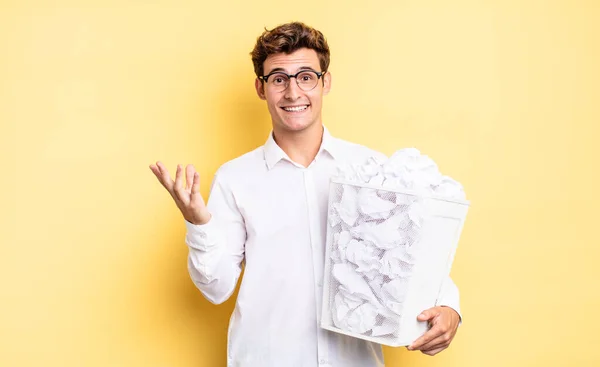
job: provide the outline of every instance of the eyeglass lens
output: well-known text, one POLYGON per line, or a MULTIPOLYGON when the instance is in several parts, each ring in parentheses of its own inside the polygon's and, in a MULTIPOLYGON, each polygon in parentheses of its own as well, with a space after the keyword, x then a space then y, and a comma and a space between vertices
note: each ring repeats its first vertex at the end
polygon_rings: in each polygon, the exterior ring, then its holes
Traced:
MULTIPOLYGON (((298 74, 295 79, 297 84, 301 89, 305 91, 309 91, 315 88, 318 83, 318 77, 316 73, 312 71, 306 71, 298 74)), ((275 73, 270 76, 268 82, 275 90, 282 91, 288 88, 290 82, 290 78, 286 74, 282 73, 275 73)))

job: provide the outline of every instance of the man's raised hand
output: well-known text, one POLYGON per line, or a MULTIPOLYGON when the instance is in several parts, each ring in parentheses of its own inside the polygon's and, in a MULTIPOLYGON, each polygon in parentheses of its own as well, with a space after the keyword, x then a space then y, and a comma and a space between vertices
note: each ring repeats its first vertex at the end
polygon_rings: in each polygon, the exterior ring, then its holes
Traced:
POLYGON ((177 206, 180 210, 187 221, 193 224, 205 224, 210 220, 211 216, 199 191, 200 185, 199 175, 191 164, 186 166, 186 181, 184 186, 182 169, 178 163, 177 168, 175 181, 173 181, 166 167, 159 161, 155 165, 151 163, 150 169, 173 198, 177 206))

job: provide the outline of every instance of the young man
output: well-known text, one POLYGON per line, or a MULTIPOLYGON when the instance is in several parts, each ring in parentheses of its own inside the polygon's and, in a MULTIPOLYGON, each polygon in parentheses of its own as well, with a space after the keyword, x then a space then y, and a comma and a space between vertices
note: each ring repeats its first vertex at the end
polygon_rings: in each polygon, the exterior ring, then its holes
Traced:
MULTIPOLYGON (((185 184, 182 169, 178 164, 175 181, 171 179, 167 170, 160 162, 149 167, 172 196, 184 217, 187 230, 186 241, 189 247, 188 266, 191 278, 206 298, 216 304, 224 302, 233 293, 244 262, 245 270, 235 308, 230 321, 228 336, 228 366, 257 367, 367 367, 384 366, 380 345, 325 330, 319 327, 322 296, 328 192, 328 182, 338 164, 345 162, 362 162, 369 156, 385 157, 363 146, 332 137, 322 124, 321 115, 322 100, 331 88, 332 77, 329 71, 329 48, 322 33, 301 23, 289 23, 263 33, 258 39, 252 54, 256 76, 255 87, 259 98, 266 101, 272 120, 272 131, 264 145, 221 166, 215 174, 207 206, 199 193, 199 177, 193 166, 187 165, 185 184)), ((454 336, 460 320, 458 290, 448 277, 438 300, 438 306, 423 312, 419 319, 431 323, 431 329, 408 348, 432 355, 446 348, 454 336)))

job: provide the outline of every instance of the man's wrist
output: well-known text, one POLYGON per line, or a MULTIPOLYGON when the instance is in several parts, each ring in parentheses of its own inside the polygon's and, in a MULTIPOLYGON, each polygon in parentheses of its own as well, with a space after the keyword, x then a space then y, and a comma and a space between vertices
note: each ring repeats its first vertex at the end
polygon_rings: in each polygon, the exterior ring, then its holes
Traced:
POLYGON ((191 219, 185 218, 185 219, 192 224, 197 225, 204 225, 208 223, 211 220, 212 216, 210 213, 206 213, 208 214, 200 216, 197 218, 189 218, 191 219))

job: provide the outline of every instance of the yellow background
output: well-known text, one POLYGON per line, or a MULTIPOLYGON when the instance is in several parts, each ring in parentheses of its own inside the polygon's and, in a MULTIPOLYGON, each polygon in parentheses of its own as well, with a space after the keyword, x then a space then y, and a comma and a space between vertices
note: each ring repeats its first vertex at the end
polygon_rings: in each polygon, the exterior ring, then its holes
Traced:
POLYGON ((237 2, 165 1, 57 1, 0 1, 0 113, 1 131, 0 366, 224 366, 227 324, 234 302, 215 306, 204 300, 187 275, 183 221, 174 204, 147 167, 160 158, 173 171, 177 163, 195 163, 202 176, 202 191, 206 196, 213 174, 220 164, 264 143, 271 124, 265 104, 255 96, 250 51, 262 28, 299 19, 325 32, 332 50, 333 90, 325 100, 324 121, 334 135, 390 153, 402 147, 414 146, 437 161, 442 171, 462 182, 472 203, 451 275, 460 287, 465 321, 450 349, 433 358, 401 349, 386 348, 387 366, 599 366, 600 246, 598 231, 600 132, 600 1, 372 1, 237 2))

